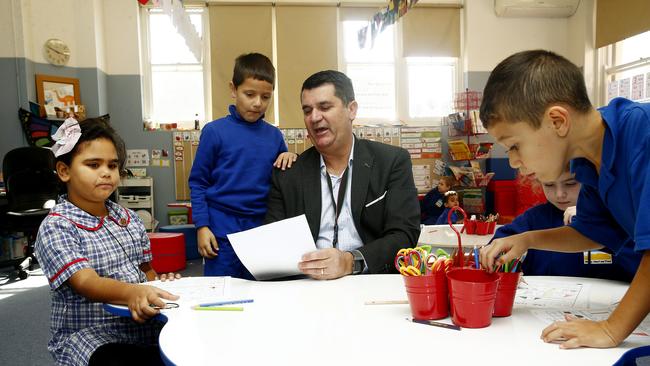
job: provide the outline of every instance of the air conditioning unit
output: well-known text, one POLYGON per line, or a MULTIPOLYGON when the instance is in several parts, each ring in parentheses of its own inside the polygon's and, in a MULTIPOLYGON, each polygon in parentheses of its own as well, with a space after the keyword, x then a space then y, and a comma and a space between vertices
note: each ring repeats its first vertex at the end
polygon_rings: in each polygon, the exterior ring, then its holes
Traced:
POLYGON ((532 17, 553 18, 570 17, 575 13, 581 0, 494 0, 494 7, 496 15, 500 17, 532 17))

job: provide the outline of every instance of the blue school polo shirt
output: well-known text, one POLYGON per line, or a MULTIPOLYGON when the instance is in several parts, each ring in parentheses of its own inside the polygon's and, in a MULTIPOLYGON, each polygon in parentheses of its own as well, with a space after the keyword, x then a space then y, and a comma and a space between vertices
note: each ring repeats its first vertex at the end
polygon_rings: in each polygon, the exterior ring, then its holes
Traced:
POLYGON ((600 175, 595 166, 585 158, 578 158, 571 161, 571 170, 582 184, 577 206, 577 214, 571 226, 583 235, 610 248, 613 252, 618 253, 624 245, 634 245, 635 250, 640 252, 650 249, 650 171, 650 104, 633 102, 622 98, 614 98, 607 107, 599 109, 605 125, 605 132, 603 140, 600 175))

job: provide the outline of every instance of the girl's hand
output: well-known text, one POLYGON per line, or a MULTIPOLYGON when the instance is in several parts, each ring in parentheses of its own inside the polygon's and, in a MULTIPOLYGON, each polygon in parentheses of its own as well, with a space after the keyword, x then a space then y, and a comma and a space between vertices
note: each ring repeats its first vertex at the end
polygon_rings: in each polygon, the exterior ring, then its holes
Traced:
POLYGON ((143 323, 148 319, 160 313, 160 309, 165 307, 165 302, 161 299, 172 300, 177 300, 179 297, 161 289, 155 287, 144 285, 133 285, 128 296, 128 307, 131 313, 133 320, 139 323, 143 323))
POLYGON ((279 168, 283 170, 286 170, 287 168, 291 168, 292 164, 296 161, 298 155, 294 153, 290 152, 284 152, 279 155, 273 165, 274 167, 279 168))
POLYGON ((198 251, 201 256, 205 258, 212 258, 216 257, 219 249, 218 244, 216 238, 208 227, 205 226, 198 229, 197 234, 197 241, 198 251))

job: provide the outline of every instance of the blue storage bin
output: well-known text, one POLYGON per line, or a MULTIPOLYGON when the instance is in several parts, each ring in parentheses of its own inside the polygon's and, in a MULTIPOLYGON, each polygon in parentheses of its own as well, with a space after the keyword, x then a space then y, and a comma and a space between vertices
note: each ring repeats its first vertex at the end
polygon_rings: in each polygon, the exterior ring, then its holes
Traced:
POLYGON ((196 228, 194 224, 185 224, 183 225, 171 225, 161 226, 159 229, 160 232, 168 232, 183 233, 185 237, 185 247, 186 257, 188 260, 193 259, 199 259, 200 255, 198 251, 197 242, 197 233, 196 228))
POLYGON ((487 158, 486 161, 486 172, 494 172, 495 174, 491 180, 512 180, 516 179, 517 174, 517 170, 510 167, 508 158, 487 158))

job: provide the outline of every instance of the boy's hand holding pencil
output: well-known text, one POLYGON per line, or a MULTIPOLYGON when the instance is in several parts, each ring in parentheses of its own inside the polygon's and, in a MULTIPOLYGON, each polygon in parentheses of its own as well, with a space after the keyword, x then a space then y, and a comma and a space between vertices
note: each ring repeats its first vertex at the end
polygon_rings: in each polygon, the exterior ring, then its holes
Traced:
POLYGON ((525 232, 524 234, 520 234, 493 240, 490 245, 484 246, 480 249, 480 257, 481 265, 490 272, 494 272, 495 268, 510 263, 518 258, 521 258, 527 251, 529 247, 525 238, 525 232))

